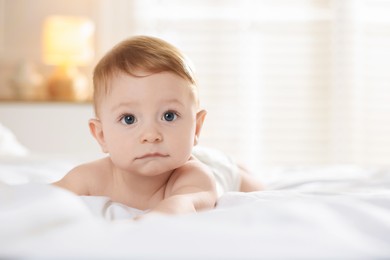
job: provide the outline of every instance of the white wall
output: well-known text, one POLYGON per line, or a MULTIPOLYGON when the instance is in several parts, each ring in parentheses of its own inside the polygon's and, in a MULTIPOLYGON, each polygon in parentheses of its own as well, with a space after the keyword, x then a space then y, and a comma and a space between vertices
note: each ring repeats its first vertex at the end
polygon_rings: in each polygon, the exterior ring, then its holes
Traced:
POLYGON ((85 155, 92 156, 102 154, 99 146, 90 133, 88 125, 88 120, 93 117, 93 110, 91 104, 43 103, 7 103, 0 103, 0 122, 14 133, 17 137, 20 143, 27 147, 31 152, 41 154, 51 154, 49 153, 76 155, 85 155))

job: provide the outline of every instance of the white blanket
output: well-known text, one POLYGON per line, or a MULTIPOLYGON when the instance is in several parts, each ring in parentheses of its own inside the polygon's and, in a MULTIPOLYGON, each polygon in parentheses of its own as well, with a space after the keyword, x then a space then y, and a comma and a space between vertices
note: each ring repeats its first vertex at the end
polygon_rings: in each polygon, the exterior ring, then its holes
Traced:
POLYGON ((0 165, 0 258, 27 258, 100 258, 104 259, 121 258, 144 259, 346 259, 390 259, 390 170, 360 168, 355 166, 338 166, 280 169, 262 175, 267 189, 261 192, 247 193, 232 192, 224 194, 219 200, 215 210, 182 216, 161 216, 136 222, 129 219, 136 211, 102 197, 80 197, 46 183, 58 178, 73 162, 57 160, 45 165, 35 160, 19 162, 4 159, 0 165))

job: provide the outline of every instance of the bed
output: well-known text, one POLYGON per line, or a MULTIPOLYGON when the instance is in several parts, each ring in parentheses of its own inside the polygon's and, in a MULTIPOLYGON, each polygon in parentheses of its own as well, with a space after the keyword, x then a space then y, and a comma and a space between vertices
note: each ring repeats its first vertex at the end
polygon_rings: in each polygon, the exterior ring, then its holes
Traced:
POLYGON ((362 167, 354 165, 330 165, 306 167, 275 168, 258 174, 267 189, 263 191, 248 193, 230 192, 221 196, 214 210, 180 216, 163 216, 137 221, 131 220, 132 209, 103 197, 81 197, 47 184, 60 178, 71 168, 85 159, 60 156, 28 153, 8 131, 8 136, 1 138, 3 145, 0 154, 0 258, 94 258, 111 259, 115 258, 144 259, 390 259, 390 169, 362 167))

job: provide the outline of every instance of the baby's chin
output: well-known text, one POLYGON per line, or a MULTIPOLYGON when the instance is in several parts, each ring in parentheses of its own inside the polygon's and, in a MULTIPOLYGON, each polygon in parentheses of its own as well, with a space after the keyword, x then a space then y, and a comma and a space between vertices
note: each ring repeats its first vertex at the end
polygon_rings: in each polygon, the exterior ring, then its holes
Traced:
POLYGON ((133 166, 130 172, 141 176, 145 176, 154 177, 164 175, 169 175, 173 173, 177 167, 176 168, 176 164, 165 163, 160 160, 145 160, 145 161, 139 164, 134 168, 133 166))

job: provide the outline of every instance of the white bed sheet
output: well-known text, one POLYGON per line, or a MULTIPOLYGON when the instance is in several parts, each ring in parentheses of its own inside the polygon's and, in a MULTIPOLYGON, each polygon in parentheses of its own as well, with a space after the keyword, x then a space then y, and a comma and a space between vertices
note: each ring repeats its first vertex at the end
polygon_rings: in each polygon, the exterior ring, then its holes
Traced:
POLYGON ((101 258, 105 259, 120 258, 147 259, 371 259, 390 259, 390 169, 372 169, 345 165, 316 167, 275 169, 261 175, 267 190, 259 192, 248 193, 230 192, 221 197, 215 210, 190 215, 169 217, 158 217, 135 222, 128 218, 132 213, 130 209, 101 197, 84 198, 46 184, 59 178, 79 161, 40 157, 0 158, 0 257, 25 258, 101 258))

